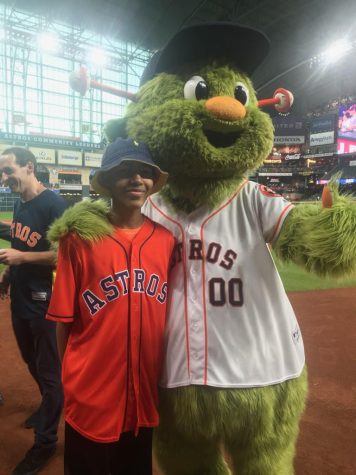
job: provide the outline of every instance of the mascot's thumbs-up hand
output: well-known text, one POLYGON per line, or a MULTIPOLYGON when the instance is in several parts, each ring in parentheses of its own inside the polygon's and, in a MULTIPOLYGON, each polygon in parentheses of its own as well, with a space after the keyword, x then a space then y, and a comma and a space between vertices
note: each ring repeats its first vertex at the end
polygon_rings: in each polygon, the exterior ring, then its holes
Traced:
POLYGON ((308 270, 323 276, 327 275, 340 276, 351 274, 356 270, 356 202, 348 196, 341 196, 338 191, 337 176, 324 189, 321 204, 297 205, 289 215, 285 222, 275 247, 276 254, 284 260, 290 260, 302 265, 308 270))

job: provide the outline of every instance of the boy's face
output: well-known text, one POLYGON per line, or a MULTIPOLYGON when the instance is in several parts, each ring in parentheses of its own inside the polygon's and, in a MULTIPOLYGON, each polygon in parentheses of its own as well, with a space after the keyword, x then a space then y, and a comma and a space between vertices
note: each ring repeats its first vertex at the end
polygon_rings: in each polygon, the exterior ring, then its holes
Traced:
POLYGON ((157 173, 155 168, 140 162, 130 161, 125 161, 119 166, 107 172, 103 173, 100 179, 101 184, 110 190, 111 197, 112 197, 116 204, 122 205, 126 208, 141 208, 152 189, 157 173))

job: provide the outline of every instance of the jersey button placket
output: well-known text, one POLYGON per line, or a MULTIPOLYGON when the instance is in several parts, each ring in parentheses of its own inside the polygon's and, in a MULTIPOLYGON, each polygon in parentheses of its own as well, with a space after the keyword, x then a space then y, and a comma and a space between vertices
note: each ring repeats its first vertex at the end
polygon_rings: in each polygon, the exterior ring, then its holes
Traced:
POLYGON ((202 313, 203 309, 201 303, 202 294, 201 281, 201 268, 202 262, 198 242, 200 238, 199 226, 191 224, 186 227, 187 239, 187 275, 190 280, 188 287, 189 291, 190 310, 189 315, 189 337, 191 353, 191 374, 193 381, 201 381, 204 370, 204 343, 202 339, 204 335, 201 323, 202 313), (196 244, 191 247, 191 240, 195 240, 196 244))

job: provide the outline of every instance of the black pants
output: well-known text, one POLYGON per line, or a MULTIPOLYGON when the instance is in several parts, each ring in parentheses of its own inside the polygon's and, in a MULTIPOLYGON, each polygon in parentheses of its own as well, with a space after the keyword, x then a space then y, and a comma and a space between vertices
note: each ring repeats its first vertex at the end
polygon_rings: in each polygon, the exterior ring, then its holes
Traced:
POLYGON ((94 442, 82 436, 66 422, 65 427, 64 472, 65 475, 152 475, 152 434, 153 430, 150 428, 141 428, 137 437, 131 432, 121 434, 120 440, 112 443, 100 443, 94 442))
POLYGON ((35 443, 39 445, 55 446, 57 441, 57 431, 60 417, 63 405, 63 393, 61 381, 61 368, 57 350, 56 337, 56 323, 41 317, 36 317, 29 320, 21 318, 14 314, 12 314, 12 322, 15 335, 23 359, 26 363, 31 374, 37 383, 42 397, 42 399, 39 409, 39 421, 35 429, 35 443))

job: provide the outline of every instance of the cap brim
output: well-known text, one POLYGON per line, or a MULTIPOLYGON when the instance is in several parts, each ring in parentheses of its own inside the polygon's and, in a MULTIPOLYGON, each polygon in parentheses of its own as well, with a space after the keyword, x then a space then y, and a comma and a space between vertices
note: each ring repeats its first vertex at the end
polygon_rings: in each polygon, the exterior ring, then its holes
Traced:
POLYGON ((144 161, 136 158, 127 158, 123 159, 120 165, 114 165, 110 167, 103 169, 98 169, 94 174, 91 181, 91 185, 95 192, 103 196, 108 197, 112 197, 110 190, 102 185, 100 182, 100 174, 104 173, 120 166, 122 162, 129 161, 134 161, 148 165, 156 169, 159 173, 157 180, 155 180, 154 184, 149 194, 157 193, 166 183, 168 178, 168 173, 161 170, 159 166, 155 165, 148 164, 144 161))

